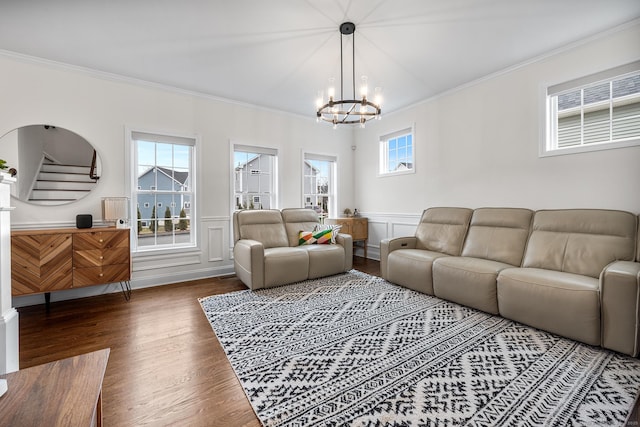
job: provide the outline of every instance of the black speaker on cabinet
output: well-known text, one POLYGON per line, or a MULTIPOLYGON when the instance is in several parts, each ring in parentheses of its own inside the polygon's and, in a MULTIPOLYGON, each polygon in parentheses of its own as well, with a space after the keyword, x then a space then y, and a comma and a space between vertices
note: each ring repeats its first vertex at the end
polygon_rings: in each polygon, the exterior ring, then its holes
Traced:
POLYGON ((90 214, 78 214, 76 217, 76 226, 78 229, 91 228, 92 228, 92 215, 90 214))

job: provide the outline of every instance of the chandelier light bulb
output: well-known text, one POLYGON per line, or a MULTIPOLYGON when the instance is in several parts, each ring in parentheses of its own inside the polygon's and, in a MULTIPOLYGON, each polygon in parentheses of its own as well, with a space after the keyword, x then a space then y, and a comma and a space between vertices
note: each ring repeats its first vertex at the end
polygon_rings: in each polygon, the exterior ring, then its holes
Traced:
POLYGON ((323 91, 318 91, 316 102, 316 108, 320 109, 319 108, 324 104, 324 98, 323 91))
POLYGON ((334 84, 335 80, 334 78, 330 78, 329 80, 328 93, 328 97, 331 102, 335 97, 335 86, 334 84))
POLYGON ((381 106, 382 100, 382 88, 380 87, 376 87, 374 91, 374 103, 379 107, 381 106))
POLYGON ((367 97, 368 87, 368 80, 367 76, 362 76, 361 79, 361 88, 360 93, 362 98, 366 98, 367 97))

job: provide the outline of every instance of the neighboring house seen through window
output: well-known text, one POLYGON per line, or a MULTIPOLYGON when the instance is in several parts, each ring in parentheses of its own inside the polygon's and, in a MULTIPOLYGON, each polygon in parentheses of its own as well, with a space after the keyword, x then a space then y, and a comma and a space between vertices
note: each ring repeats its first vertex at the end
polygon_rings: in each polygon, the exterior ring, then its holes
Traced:
POLYGON ((554 155, 623 147, 640 144, 640 60, 638 62, 547 88, 546 128, 545 139, 541 148, 541 155, 554 155))
POLYGON ((133 131, 132 135, 133 165, 133 181, 131 188, 137 189, 132 192, 133 206, 137 206, 136 221, 132 221, 132 227, 136 228, 134 247, 137 251, 183 248, 196 246, 195 229, 196 222, 195 212, 192 206, 194 202, 195 150, 195 139, 182 137, 152 134, 133 131))
POLYGON ((303 195, 304 207, 313 209, 322 217, 330 216, 335 217, 337 213, 336 200, 336 190, 337 186, 336 173, 336 157, 309 153, 304 153, 303 158, 303 195))
POLYGON ((380 137, 379 164, 379 175, 383 176, 390 175, 408 173, 414 172, 414 156, 413 129, 409 128, 380 137))
POLYGON ((277 150, 263 147, 258 147, 233 144, 233 178, 232 182, 234 198, 233 203, 233 209, 277 209, 277 195, 276 191, 277 185, 277 150))

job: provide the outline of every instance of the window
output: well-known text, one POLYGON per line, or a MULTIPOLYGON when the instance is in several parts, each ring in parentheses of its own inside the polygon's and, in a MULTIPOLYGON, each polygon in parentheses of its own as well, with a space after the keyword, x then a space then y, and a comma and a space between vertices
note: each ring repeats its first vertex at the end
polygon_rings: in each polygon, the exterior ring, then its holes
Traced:
POLYGON ((233 209, 272 209, 277 208, 276 188, 277 166, 277 150, 263 147, 258 147, 233 144, 233 178, 232 182, 234 198, 233 203, 233 209))
POLYGON ((380 147, 379 176, 408 173, 414 173, 414 155, 413 132, 413 128, 409 128, 380 137, 380 147))
POLYGON ((316 154, 303 153, 303 195, 304 207, 313 209, 318 213, 320 217, 337 216, 336 197, 336 190, 337 186, 336 173, 336 157, 316 154))
POLYGON ((131 135, 132 143, 132 188, 137 189, 132 192, 133 205, 139 206, 137 216, 136 238, 133 244, 135 251, 161 250, 194 247, 196 243, 196 234, 194 229, 196 224, 195 212, 191 207, 194 202, 195 151, 196 147, 196 139, 176 136, 151 134, 133 131, 131 135), (178 209, 178 205, 185 208, 178 209))
POLYGON ((623 147, 640 144, 640 61, 580 79, 547 88, 545 140, 541 148, 541 155, 554 155, 623 147))

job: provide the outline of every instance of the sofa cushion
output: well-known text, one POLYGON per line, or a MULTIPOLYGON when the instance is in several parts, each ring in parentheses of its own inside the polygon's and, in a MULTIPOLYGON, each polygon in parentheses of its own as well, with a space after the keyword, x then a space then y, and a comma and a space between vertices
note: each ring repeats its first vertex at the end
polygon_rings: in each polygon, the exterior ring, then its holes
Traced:
POLYGON ((609 210, 585 209, 573 209, 571 210, 557 210, 537 211, 534 216, 533 224, 523 262, 523 267, 538 268, 589 276, 597 279, 606 265, 617 260, 633 260, 635 255, 636 235, 636 216, 628 212, 609 210))
POLYGON ((484 259, 465 257, 444 257, 434 260, 432 269, 434 294, 438 297, 455 302, 493 314, 499 314, 496 290, 496 281, 499 273, 502 269, 513 267, 509 264, 484 259))
POLYGON ((308 276, 309 264, 309 257, 306 250, 284 246, 265 249, 264 254, 264 287, 271 287, 306 280, 308 276))
POLYGON ((313 231, 315 227, 319 224, 318 214, 313 209, 295 208, 286 208, 282 210, 282 218, 285 225, 286 234, 288 239, 288 244, 283 246, 298 246, 299 242, 299 231, 313 231))
POLYGON ((262 243, 266 248, 289 246, 289 243, 280 211, 276 210, 244 210, 236 213, 238 232, 239 239, 244 239, 255 240, 262 243))
POLYGON ((467 257, 481 258, 517 266, 521 265, 534 211, 528 209, 512 208, 479 208, 474 210, 467 235, 465 239, 461 255, 467 257))
POLYGON ((501 271, 497 280, 497 292, 499 313, 504 317, 541 329, 593 345, 601 345, 599 286, 598 279, 582 275, 535 268, 509 268, 501 271))
POLYGON ((306 250, 309 258, 308 277, 310 279, 332 275, 344 272, 345 270, 345 248, 341 245, 312 245, 308 246, 302 246, 299 248, 306 250))
POLYGON ((433 295, 432 266, 433 261, 439 258, 449 256, 443 253, 419 249, 400 249, 391 252, 388 256, 387 275, 387 280, 393 283, 427 294, 433 295))
POLYGON ((415 236, 417 239, 416 248, 452 255, 456 256, 460 254, 473 210, 465 208, 457 208, 435 207, 424 211, 416 230, 415 236))

